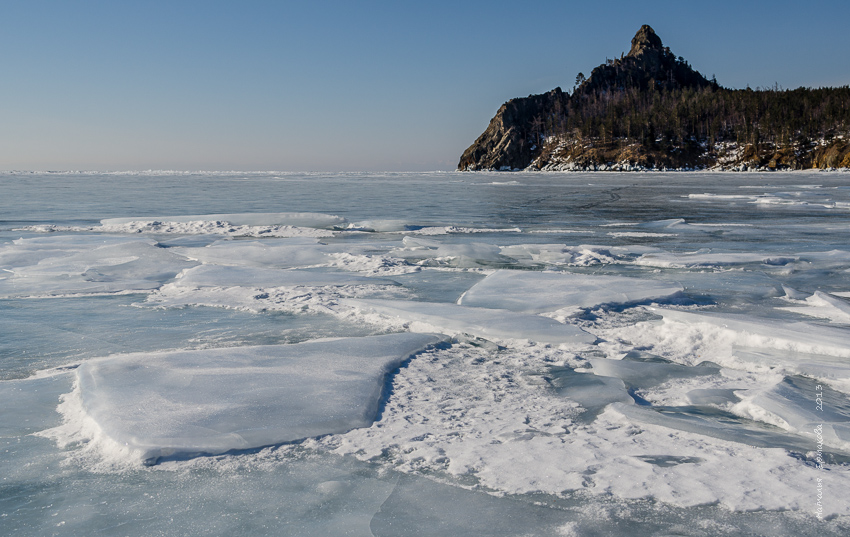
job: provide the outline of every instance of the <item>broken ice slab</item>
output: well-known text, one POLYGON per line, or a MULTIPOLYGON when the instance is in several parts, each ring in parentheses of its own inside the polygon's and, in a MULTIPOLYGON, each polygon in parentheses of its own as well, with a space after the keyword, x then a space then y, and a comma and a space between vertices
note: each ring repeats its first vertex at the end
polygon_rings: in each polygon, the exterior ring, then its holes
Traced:
POLYGON ((433 260, 433 263, 470 268, 482 266, 503 265, 516 262, 512 258, 502 255, 500 247, 494 244, 477 242, 442 244, 427 240, 408 240, 404 239, 403 243, 406 247, 392 250, 390 254, 395 257, 414 260, 433 260))
MULTIPOLYGON (((614 402, 608 407, 620 413, 633 422, 640 422, 720 439, 762 448, 781 448, 804 454, 812 451, 817 447, 812 438, 789 433, 777 427, 761 424, 718 409, 697 406, 667 407, 649 407, 614 402)), ((831 448, 822 452, 828 461, 844 463, 850 462, 850 452, 831 448)))
POLYGON ((206 264, 216 264, 236 266, 246 266, 286 268, 320 264, 328 261, 326 254, 336 250, 324 245, 320 245, 316 239, 304 238, 296 239, 268 239, 261 241, 233 240, 222 240, 205 247, 175 247, 174 250, 181 254, 206 264))
POLYGON ((359 276, 348 273, 270 269, 257 267, 247 267, 212 265, 201 265, 183 272, 172 282, 175 286, 188 288, 211 287, 246 287, 255 288, 278 287, 311 286, 383 285, 397 285, 392 280, 359 276))
MULTIPOLYGON (((536 315, 523 314, 505 310, 459 306, 454 304, 387 300, 367 300, 350 300, 345 303, 362 310, 373 311, 383 315, 400 318, 408 322, 422 323, 425 331, 437 331, 451 335, 464 333, 487 339, 526 339, 542 343, 559 344, 589 344, 596 341, 596 337, 573 325, 563 324, 553 319, 536 315)), ((416 330, 415 324, 411 329, 416 330)))
POLYGON ((369 426, 375 418, 387 374, 412 355, 443 339, 431 334, 400 333, 381 336, 319 340, 297 344, 135 354, 109 357, 86 362, 77 369, 78 388, 82 410, 113 443, 106 442, 105 446, 125 446, 143 461, 154 462, 161 457, 213 454, 299 440, 369 426))
POLYGON ((210 221, 220 221, 239 226, 270 226, 281 225, 327 229, 341 226, 346 222, 344 218, 334 215, 318 213, 296 212, 286 212, 284 213, 239 213, 217 214, 146 217, 136 217, 114 218, 101 220, 101 224, 106 227, 118 226, 134 222, 159 222, 180 223, 210 221))
POLYGON ((850 380, 850 364, 846 358, 810 353, 804 353, 786 349, 763 349, 735 346, 732 350, 732 357, 739 362, 762 369, 770 369, 788 374, 803 375, 818 379, 850 380))
POLYGON ((669 298, 682 293, 683 287, 675 282, 624 277, 604 276, 562 272, 538 272, 499 270, 472 287, 458 300, 458 304, 531 313, 550 312, 565 308, 591 308, 596 306, 612 304, 629 304, 669 298))
POLYGON ((646 388, 660 384, 673 379, 690 378, 716 374, 720 371, 720 367, 704 366, 688 366, 676 364, 641 362, 626 360, 617 360, 601 358, 591 358, 587 360, 592 364, 594 374, 619 379, 632 388, 646 388))
POLYGON ((746 399, 735 408, 743 414, 751 416, 755 419, 764 415, 764 410, 774 419, 780 420, 777 424, 790 431, 800 434, 814 436, 816 431, 821 435, 825 444, 850 450, 850 404, 846 395, 820 383, 816 380, 797 376, 787 377, 772 387, 746 399))
POLYGON ((590 422, 607 406, 613 403, 634 404, 634 400, 630 395, 623 381, 617 378, 596 375, 591 373, 580 372, 570 369, 552 368, 547 377, 549 382, 555 389, 558 395, 569 399, 581 405, 585 410, 580 417, 581 421, 590 422))
POLYGON ((665 268, 681 268, 727 266, 734 266, 755 263, 778 266, 785 265, 799 260, 798 256, 765 253, 739 252, 728 252, 716 253, 708 251, 701 251, 688 254, 658 253, 645 254, 633 262, 637 265, 665 268))
POLYGON ((629 262, 642 255, 651 252, 660 252, 659 248, 654 248, 636 245, 622 246, 612 246, 590 245, 567 246, 566 244, 520 244, 501 247, 501 254, 515 259, 517 263, 533 266, 546 265, 566 265, 585 266, 599 264, 608 264, 629 262))
POLYGON ((773 319, 755 320, 751 317, 731 314, 698 313, 662 308, 649 308, 650 311, 663 317, 665 323, 680 323, 693 326, 700 326, 723 334, 725 341, 737 347, 747 347, 757 349, 774 349, 785 352, 805 353, 845 358, 850 357, 850 332, 842 328, 825 326, 803 322, 786 322, 773 319))
POLYGON ((783 296, 786 292, 781 283, 761 272, 729 271, 720 272, 710 271, 678 271, 674 274, 667 274, 666 278, 674 278, 676 282, 683 286, 688 296, 703 295, 714 301, 725 303, 741 301, 746 302, 753 302, 766 298, 783 296))
POLYGON ((712 388, 705 389, 696 389, 688 391, 686 396, 690 403, 694 405, 703 406, 713 405, 720 406, 739 402, 740 398, 735 393, 736 389, 712 388))
POLYGON ((78 253, 92 250, 106 246, 130 242, 137 243, 145 243, 152 246, 156 244, 154 240, 137 238, 129 239, 125 236, 98 235, 94 236, 86 235, 65 236, 61 235, 47 235, 49 236, 14 240, 9 243, 0 244, 0 269, 13 269, 17 267, 28 267, 36 265, 44 259, 53 258, 68 257, 78 253))
MULTIPOLYGON (((52 242, 53 249, 39 250, 39 254, 50 252, 46 257, 31 257, 34 264, 20 265, 25 262, 23 258, 17 258, 18 266, 5 271, 4 278, 0 278, 0 297, 59 295, 148 291, 157 288, 183 270, 198 264, 168 250, 157 247, 153 241, 142 239, 105 240, 98 243, 87 238, 77 241, 75 237, 66 237, 64 241, 52 242)), ((21 248, 25 250, 32 244, 22 243, 21 248)))
POLYGON ((850 323, 850 302, 842 298, 818 290, 812 295, 804 299, 803 305, 777 308, 779 309, 803 314, 808 316, 828 319, 835 323, 846 324, 850 323))

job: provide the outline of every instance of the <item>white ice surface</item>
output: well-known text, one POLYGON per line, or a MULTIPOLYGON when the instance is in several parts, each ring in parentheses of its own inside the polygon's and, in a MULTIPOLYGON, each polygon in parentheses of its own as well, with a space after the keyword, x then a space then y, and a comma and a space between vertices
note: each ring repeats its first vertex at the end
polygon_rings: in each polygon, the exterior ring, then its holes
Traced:
POLYGON ((337 250, 320 244, 316 239, 304 238, 302 239, 272 239, 260 241, 241 240, 237 241, 227 240, 218 241, 206 247, 187 248, 179 247, 173 249, 185 256, 202 262, 206 264, 216 264, 236 266, 247 266, 281 268, 290 268, 321 264, 328 261, 327 254, 337 250))
POLYGON ((89 237, 78 240, 71 235, 57 240, 40 242, 29 240, 15 241, 14 245, 4 248, 5 262, 12 266, 0 273, 0 297, 38 296, 145 291, 156 289, 184 269, 198 264, 169 250, 157 247, 154 241, 140 238, 106 239, 102 241, 92 241, 89 237))
MULTIPOLYGON (((579 382, 558 383, 554 394, 550 383, 528 371, 541 371, 546 364, 575 363, 570 352, 517 345, 503 352, 454 344, 451 349, 439 349, 413 361, 394 377, 393 392, 381 419, 369 427, 306 442, 308 447, 316 445, 344 454, 381 463, 408 473, 438 473, 508 494, 567 494, 574 490, 592 497, 645 498, 680 506, 715 504, 731 509, 810 509, 810 495, 802 491, 813 490, 821 471, 794 458, 781 447, 752 447, 729 425, 708 436, 700 433, 701 420, 674 420, 666 415, 632 403, 622 380, 576 372, 579 382), (599 412, 591 422, 581 419, 586 410, 599 412), (629 416, 627 408, 639 413, 640 419, 629 416)), ((850 493, 847 468, 834 467, 828 481, 834 495, 850 493)), ((830 512, 840 512, 848 503, 838 499, 829 504, 830 512)))
POLYGON ((782 380, 783 375, 804 375, 819 379, 846 393, 850 393, 850 350, 847 329, 802 322, 793 322, 755 318, 741 315, 703 312, 692 312, 659 308, 648 308, 652 312, 663 317, 663 321, 643 321, 624 327, 596 330, 597 335, 605 339, 624 341, 672 361, 692 366, 707 361, 735 370, 758 375, 757 385, 774 384, 782 380))
POLYGON ((564 244, 522 244, 502 247, 501 254, 509 257, 522 264, 532 265, 539 264, 552 265, 583 266, 618 263, 627 263, 641 255, 652 252, 661 252, 657 248, 645 247, 637 245, 621 246, 586 245, 570 246, 564 244))
POLYGON ((779 309, 803 314, 809 316, 828 319, 832 322, 844 324, 850 324, 850 303, 846 300, 825 292, 819 291, 815 291, 815 293, 801 301, 796 301, 802 305, 795 306, 783 307, 779 309))
POLYGON ((786 207, 803 208, 807 210, 828 210, 832 209, 843 210, 850 209, 850 203, 832 200, 830 195, 821 193, 815 190, 803 191, 778 192, 750 195, 727 195, 706 193, 698 194, 689 194, 688 198, 709 201, 730 201, 735 202, 742 201, 764 207, 786 207))
POLYGON ((674 330, 682 325, 694 326, 708 331, 738 347, 760 348, 782 350, 793 352, 817 354, 835 357, 850 358, 850 348, 847 344, 849 334, 846 330, 818 325, 812 323, 754 319, 740 315, 702 312, 698 313, 653 307, 653 312, 662 316, 665 324, 669 324, 674 330))
POLYGON ((511 259, 501 254, 500 247, 494 244, 477 242, 458 244, 444 244, 433 241, 405 237, 404 243, 406 247, 393 250, 390 255, 400 258, 422 260, 433 260, 438 264, 450 265, 457 267, 472 267, 510 263, 511 259))
POLYGON ((713 253, 708 250, 694 253, 679 255, 667 253, 650 253, 640 257, 634 263, 638 265, 667 268, 676 267, 687 267, 720 266, 759 263, 770 265, 784 265, 799 260, 798 256, 776 255, 765 253, 753 253, 749 252, 739 253, 713 253))
POLYGON ((415 331, 440 332, 449 335, 467 334, 487 339, 503 340, 508 339, 526 339, 542 343, 557 344, 589 344, 595 341, 596 337, 573 325, 563 324, 547 317, 525 314, 504 310, 459 306, 453 304, 389 300, 362 299, 345 301, 346 304, 365 311, 372 311, 389 317, 398 318, 410 323, 410 329, 415 331))
POLYGON ((375 418, 386 375, 413 354, 442 339, 430 334, 399 333, 382 336, 318 340, 299 344, 121 355, 87 361, 77 369, 77 390, 59 407, 68 422, 51 433, 58 439, 89 436, 106 456, 153 461, 160 457, 218 453, 292 441, 369 426, 375 418))
POLYGON ((643 387, 647 387, 677 378, 688 378, 698 376, 718 374, 719 368, 692 366, 685 366, 677 364, 655 363, 597 358, 592 358, 588 360, 592 364, 593 374, 617 378, 630 385, 637 385, 643 387))
POLYGON ((255 288, 309 286, 383 285, 396 285, 392 280, 359 276, 343 272, 327 272, 296 270, 285 270, 254 267, 247 267, 212 265, 201 265, 180 273, 171 285, 178 287, 190 288, 213 287, 246 287, 255 288))
POLYGON ((345 219, 339 216, 319 213, 295 212, 288 212, 284 213, 240 213, 146 217, 130 217, 105 219, 101 220, 101 224, 106 227, 123 225, 138 222, 192 223, 197 222, 224 222, 236 226, 293 226, 326 229, 337 227, 345 224, 345 219))
POLYGON ((763 420, 792 432, 814 438, 816 430, 822 437, 824 444, 850 453, 850 404, 847 397, 813 380, 802 377, 787 377, 772 387, 743 394, 743 401, 734 406, 733 411, 747 417, 763 420))
POLYGON ((682 292, 684 287, 674 282, 610 276, 599 276, 561 272, 532 272, 500 270, 490 275, 467 291, 458 301, 460 305, 503 309, 531 313, 550 312, 566 308, 590 308, 601 305, 616 304, 626 304, 668 298, 682 292))

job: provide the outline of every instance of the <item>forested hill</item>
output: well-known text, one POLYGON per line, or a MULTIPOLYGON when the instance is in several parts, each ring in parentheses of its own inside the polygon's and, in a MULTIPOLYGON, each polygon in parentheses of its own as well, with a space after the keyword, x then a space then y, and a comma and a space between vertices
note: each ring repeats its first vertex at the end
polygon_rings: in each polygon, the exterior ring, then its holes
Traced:
POLYGON ((692 68, 684 58, 675 56, 648 25, 643 25, 632 40, 629 53, 596 67, 586 79, 580 72, 571 94, 557 88, 545 94, 510 100, 501 107, 483 134, 463 153, 457 169, 468 170, 542 169, 547 170, 580 169, 789 169, 850 167, 850 87, 784 90, 778 87, 736 90, 724 88, 692 68))

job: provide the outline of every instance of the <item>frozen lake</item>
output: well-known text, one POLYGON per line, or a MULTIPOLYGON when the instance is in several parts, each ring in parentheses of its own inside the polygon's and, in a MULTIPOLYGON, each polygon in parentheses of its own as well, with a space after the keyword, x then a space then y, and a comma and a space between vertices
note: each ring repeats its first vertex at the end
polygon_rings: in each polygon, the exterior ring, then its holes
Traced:
POLYGON ((7 535, 611 535, 847 535, 850 524, 850 173, 436 173, 424 174, 152 173, 9 173, 0 175, 0 532, 7 535))

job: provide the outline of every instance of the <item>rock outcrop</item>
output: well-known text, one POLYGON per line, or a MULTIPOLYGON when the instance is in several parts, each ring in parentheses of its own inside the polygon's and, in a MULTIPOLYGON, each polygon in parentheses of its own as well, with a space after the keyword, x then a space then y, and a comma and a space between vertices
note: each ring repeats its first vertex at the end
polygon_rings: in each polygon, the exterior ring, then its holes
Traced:
POLYGON ((632 40, 630 52, 619 59, 610 60, 594 69, 587 81, 577 88, 575 94, 588 94, 601 90, 620 90, 628 88, 636 88, 644 92, 651 87, 657 89, 675 89, 688 88, 697 89, 712 86, 711 82, 693 68, 682 58, 676 58, 669 48, 664 47, 661 40, 649 25, 643 25, 632 40))
POLYGON ((460 160, 459 169, 466 170, 481 170, 485 169, 508 170, 525 168, 540 151, 543 140, 543 126, 538 123, 541 117, 547 116, 559 107, 563 108, 568 96, 559 87, 545 94, 513 99, 502 105, 483 134, 463 154, 460 160))
POLYGON ((724 89, 691 67, 684 58, 675 56, 649 25, 642 26, 631 41, 630 51, 593 69, 589 78, 579 74, 571 95, 558 88, 544 94, 509 100, 500 108, 483 134, 461 155, 458 170, 575 169, 685 169, 722 168, 726 169, 836 167, 850 167, 850 131, 850 88, 739 90, 724 89))

